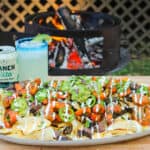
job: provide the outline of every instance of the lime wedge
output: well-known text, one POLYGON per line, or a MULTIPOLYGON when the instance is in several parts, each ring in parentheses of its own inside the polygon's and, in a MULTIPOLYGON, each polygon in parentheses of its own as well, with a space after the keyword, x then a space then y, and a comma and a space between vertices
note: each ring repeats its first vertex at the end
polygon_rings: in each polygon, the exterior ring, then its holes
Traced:
POLYGON ((51 37, 47 34, 39 34, 33 38, 32 41, 37 42, 43 42, 41 41, 51 42, 51 37))

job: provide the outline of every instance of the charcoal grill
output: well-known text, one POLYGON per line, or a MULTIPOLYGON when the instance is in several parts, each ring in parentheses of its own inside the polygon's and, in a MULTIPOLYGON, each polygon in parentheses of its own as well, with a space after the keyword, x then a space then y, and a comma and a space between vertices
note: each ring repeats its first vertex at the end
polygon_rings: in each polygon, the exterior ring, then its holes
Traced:
POLYGON ((116 71, 127 63, 129 59, 129 55, 127 50, 123 48, 120 48, 120 24, 121 22, 117 17, 109 15, 103 13, 83 12, 76 12, 72 15, 78 15, 87 23, 85 24, 86 28, 84 30, 79 28, 80 29, 68 29, 60 30, 53 27, 48 21, 49 17, 54 17, 56 13, 55 11, 50 11, 52 12, 35 13, 37 14, 30 15, 25 18, 25 33, 28 34, 28 33, 32 34, 45 33, 54 36, 65 37, 69 37, 75 39, 81 40, 81 41, 85 38, 103 37, 104 39, 102 47, 103 51, 103 59, 99 68, 86 68, 74 70, 57 68, 57 67, 53 68, 49 68, 49 74, 52 75, 71 75, 73 74, 78 75, 82 74, 91 75, 100 75, 114 70, 116 71), (102 25, 97 26, 98 22, 97 21, 98 19, 101 24, 102 25))

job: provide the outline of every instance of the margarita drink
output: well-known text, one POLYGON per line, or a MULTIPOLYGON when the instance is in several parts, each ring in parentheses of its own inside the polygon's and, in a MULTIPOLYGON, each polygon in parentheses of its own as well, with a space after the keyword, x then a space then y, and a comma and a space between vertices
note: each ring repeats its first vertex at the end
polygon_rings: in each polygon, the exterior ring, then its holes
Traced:
POLYGON ((18 53, 18 57, 19 75, 19 81, 27 80, 31 80, 38 77, 42 79, 44 81, 46 81, 48 77, 48 46, 47 42, 43 42, 37 41, 39 42, 32 41, 32 38, 24 38, 16 41, 16 48, 18 53))

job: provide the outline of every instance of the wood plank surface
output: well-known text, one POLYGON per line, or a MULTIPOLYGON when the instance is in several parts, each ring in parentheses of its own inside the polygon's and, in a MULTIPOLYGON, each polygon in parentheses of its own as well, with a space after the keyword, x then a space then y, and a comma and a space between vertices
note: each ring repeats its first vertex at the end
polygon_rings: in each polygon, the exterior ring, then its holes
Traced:
MULTIPOLYGON (((55 147, 37 146, 31 146, 15 144, 7 142, 0 140, 0 150, 119 150, 124 150, 128 149, 129 150, 149 150, 150 148, 150 136, 147 136, 137 139, 125 142, 120 142, 115 144, 97 145, 91 146, 73 147, 55 147)), ((134 76, 129 78, 137 82, 141 83, 150 84, 150 76, 134 76)), ((52 78, 58 79, 67 78, 65 77, 56 77, 52 76, 54 77, 49 77, 52 78)))

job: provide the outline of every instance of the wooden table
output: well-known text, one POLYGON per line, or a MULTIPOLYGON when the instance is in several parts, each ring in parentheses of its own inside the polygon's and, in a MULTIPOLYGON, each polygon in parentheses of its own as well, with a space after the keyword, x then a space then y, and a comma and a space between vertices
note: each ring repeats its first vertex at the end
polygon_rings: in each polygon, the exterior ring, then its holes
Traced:
MULTIPOLYGON (((121 142, 116 144, 98 145, 93 146, 75 147, 54 147, 36 146, 31 146, 21 145, 10 143, 4 141, 0 141, 0 150, 108 150, 119 150, 117 149, 123 150, 127 150, 125 149, 132 150, 149 150, 150 148, 150 136, 146 136, 135 140, 125 142, 121 142)), ((134 76, 129 78, 140 83, 143 83, 150 84, 150 76, 134 76)))

